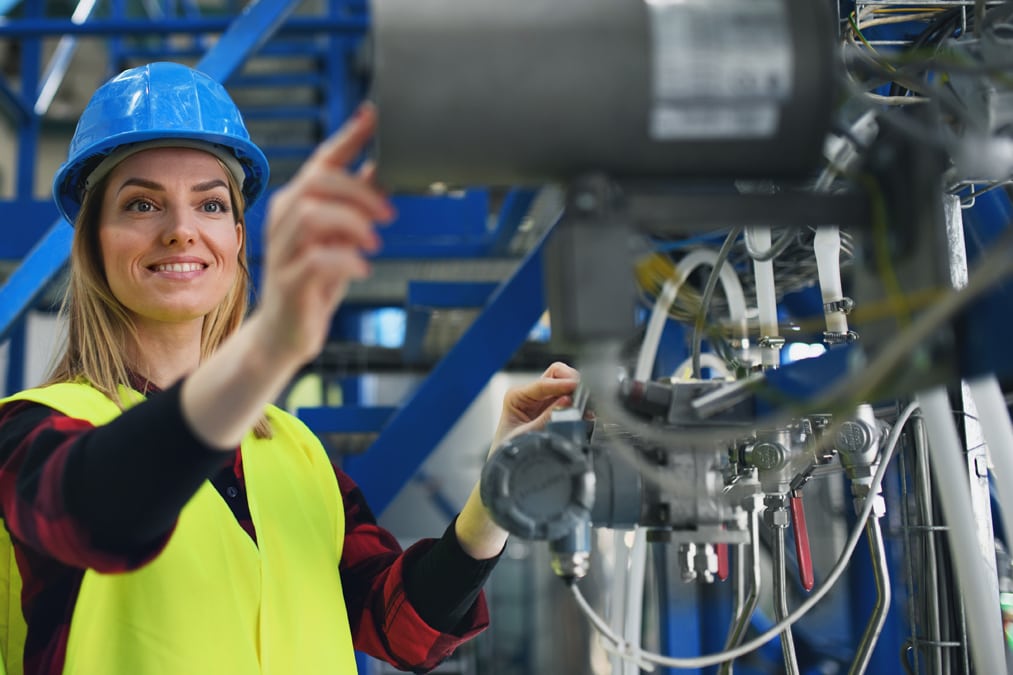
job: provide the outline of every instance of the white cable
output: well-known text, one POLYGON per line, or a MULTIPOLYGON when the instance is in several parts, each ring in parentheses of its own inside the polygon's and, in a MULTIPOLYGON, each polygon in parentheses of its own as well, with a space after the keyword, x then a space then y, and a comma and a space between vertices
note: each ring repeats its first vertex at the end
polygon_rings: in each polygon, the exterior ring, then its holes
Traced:
MULTIPOLYGON (((626 600, 626 593, 628 586, 627 579, 630 572, 630 549, 625 540, 628 531, 613 530, 614 576, 611 585, 609 620, 613 632, 621 635, 624 631, 624 627, 626 600)), ((620 674, 623 666, 622 656, 613 649, 606 649, 610 655, 611 673, 620 674)), ((603 647, 607 641, 602 640, 603 647)))
MULTIPOLYGON (((717 253, 709 249, 697 249, 690 252, 677 263, 676 277, 666 280, 652 310, 634 372, 634 380, 644 382, 650 379, 663 330, 667 320, 669 310, 681 287, 692 272, 702 264, 714 265, 717 261, 717 253)), ((728 265, 721 265, 720 278, 724 292, 728 302, 730 319, 741 326, 744 335, 746 310, 745 297, 741 282, 734 270, 728 265)))
POLYGON ((966 615, 974 673, 1006 673, 1003 631, 997 585, 987 583, 995 578, 994 567, 985 560, 977 536, 966 462, 945 388, 938 387, 916 395, 923 411, 923 417, 929 436, 930 462, 934 477, 939 487, 939 499, 947 526, 946 530, 958 586, 967 608, 966 615))
POLYGON ((669 308, 674 301, 686 277, 677 271, 678 277, 666 280, 656 300, 649 319, 635 368, 634 377, 636 381, 647 382, 651 377, 662 333, 667 322, 669 308))
MULTIPOLYGON (((840 301, 844 299, 840 268, 840 260, 841 240, 838 226, 823 225, 816 228, 813 246, 816 260, 822 300, 824 304, 840 301)), ((846 315, 843 311, 825 312, 826 327, 829 332, 847 334, 849 329, 846 315)))
MULTIPOLYGON (((776 290, 772 260, 754 260, 753 262, 761 338, 779 336, 779 329, 777 315, 776 290)), ((771 229, 766 225, 748 226, 743 234, 753 247, 762 251, 770 250, 772 244, 771 229)), ((761 359, 764 369, 777 368, 780 364, 780 348, 773 346, 766 346, 761 349, 761 359)))
POLYGON ((995 478, 994 484, 997 491, 1007 547, 1013 547, 1013 427, 1005 401, 996 376, 994 374, 968 381, 968 386, 979 413, 979 419, 988 449, 995 478))
MULTIPOLYGON (((721 357, 712 352, 705 352, 700 355, 701 361, 701 367, 706 367, 716 371, 721 379, 733 379, 726 363, 721 357)), ((674 370, 672 376, 675 379, 689 379, 692 375, 692 357, 690 356, 680 363, 674 370)))
MULTIPOLYGON (((781 621, 756 638, 736 648, 703 656, 683 658, 669 657, 634 649, 609 629, 582 596, 576 584, 571 584, 571 589, 579 605, 592 623, 604 637, 612 642, 620 655, 625 654, 629 658, 643 659, 655 664, 673 668, 704 668, 737 658, 757 649, 778 635, 801 618, 825 597, 844 572, 863 532, 876 500, 866 499, 853 529, 837 562, 818 590, 781 621)), ((919 406, 918 402, 912 402, 905 407, 892 428, 881 453, 880 463, 870 485, 870 494, 874 494, 881 486, 888 466, 897 447, 903 428, 910 417, 919 406)), ((1001 671, 980 671, 985 672, 1005 672, 1001 671)))
MULTIPOLYGON (((633 544, 629 555, 630 567, 630 572, 627 578, 625 617, 623 634, 625 642, 633 647, 635 653, 641 651, 641 642, 645 577, 647 558, 646 528, 638 527, 633 532, 633 544)), ((635 663, 626 660, 622 671, 623 675, 638 675, 640 667, 635 663)))
POLYGON ((610 653, 616 655, 625 660, 630 660, 637 664, 642 670, 653 671, 654 665, 644 660, 641 655, 629 645, 604 622, 590 606, 579 589, 576 583, 570 583, 570 588, 579 607, 603 637, 607 640, 602 646, 610 653))

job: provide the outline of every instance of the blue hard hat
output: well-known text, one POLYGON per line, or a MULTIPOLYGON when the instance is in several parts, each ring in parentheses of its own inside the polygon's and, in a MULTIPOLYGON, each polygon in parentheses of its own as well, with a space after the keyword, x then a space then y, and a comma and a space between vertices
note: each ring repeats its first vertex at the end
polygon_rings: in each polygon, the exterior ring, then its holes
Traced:
POLYGON ((252 142, 238 109, 222 85, 206 74, 181 64, 166 62, 157 62, 125 71, 104 84, 95 92, 81 115, 69 148, 67 161, 58 169, 53 182, 54 197, 61 214, 72 224, 79 212, 89 174, 111 153, 126 146, 155 142, 159 145, 171 145, 171 139, 179 139, 183 146, 213 148, 215 153, 234 155, 242 169, 242 190, 248 206, 256 201, 266 189, 270 167, 262 151, 252 142))

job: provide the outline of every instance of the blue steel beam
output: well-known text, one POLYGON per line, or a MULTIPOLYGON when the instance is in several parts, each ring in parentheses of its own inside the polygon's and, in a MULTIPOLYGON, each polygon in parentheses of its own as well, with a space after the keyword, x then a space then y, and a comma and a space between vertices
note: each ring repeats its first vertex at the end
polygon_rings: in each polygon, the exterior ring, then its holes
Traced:
POLYGON ((61 218, 29 253, 21 264, 13 272, 0 289, 0 342, 8 338, 12 330, 41 296, 66 265, 73 234, 72 227, 61 218))
POLYGON ((333 433, 378 433, 396 411, 394 407, 347 405, 340 406, 304 407, 297 409, 297 416, 304 423, 316 434, 333 433))
POLYGON ((482 308, 499 284, 492 282, 412 281, 408 283, 406 302, 406 327, 402 350, 403 357, 407 363, 417 363, 422 360, 424 341, 432 311, 436 309, 482 308))
POLYGON ((547 234, 520 264, 514 274, 500 286, 485 308, 457 343, 435 367, 384 429, 366 453, 349 459, 346 470, 356 480, 375 512, 380 513, 388 506, 494 374, 503 366, 523 342, 545 307, 542 279, 542 253, 547 234))
POLYGON ((239 70, 246 59, 256 52, 280 27, 299 4, 297 0, 257 0, 254 4, 247 7, 229 26, 216 43, 197 64, 197 68, 223 83, 239 70))
POLYGON ((491 236, 490 253, 497 255, 506 253, 510 243, 529 211, 537 193, 535 189, 523 188, 514 188, 508 192, 500 209, 496 228, 491 236))
MULTIPOLYGON (((68 262, 73 230, 67 222, 60 218, 0 289, 0 339, 6 338, 13 325, 24 316, 68 262)), ((248 8, 243 14, 230 24, 227 30, 201 60, 198 67, 219 81, 226 81, 251 53, 271 35, 294 8, 299 0, 260 0, 248 8), (259 30, 265 33, 252 33, 259 30)), ((38 60, 33 60, 34 70, 23 68, 31 76, 32 92, 38 77, 38 60)), ((21 158, 22 166, 34 166, 33 158, 21 158)), ((33 50, 27 49, 23 59, 29 59, 33 50)), ((84 27, 90 24, 69 24, 84 27)), ((22 185, 17 191, 22 195, 22 185)), ((28 78, 23 77, 23 82, 29 82, 28 78)))
MULTIPOLYGON (((67 19, 54 19, 48 18, 11 20, 0 24, 0 38, 35 38, 68 35, 87 36, 144 36, 174 34, 228 33, 234 24, 248 15, 260 13, 260 6, 268 0, 262 0, 236 19, 220 18, 193 19, 181 18, 151 19, 105 19, 76 24, 67 19)), ((278 32, 287 34, 352 33, 366 33, 368 23, 366 17, 320 17, 295 17, 278 28, 278 32)), ((253 27, 263 26, 261 17, 257 17, 250 22, 253 27)), ((208 53, 217 49, 217 44, 208 53)), ((241 44, 243 40, 237 40, 236 44, 241 44)))
POLYGON ((0 78, 0 107, 8 111, 16 123, 20 125, 28 123, 32 113, 32 107, 30 102, 19 93, 10 88, 4 78, 0 78))
POLYGON ((0 211, 4 218, 3 234, 0 238, 0 260, 23 260, 31 250, 46 234, 48 225, 59 215, 52 199, 40 200, 0 200, 0 211))
POLYGON ((26 335, 27 331, 26 321, 20 321, 11 333, 8 345, 8 366, 6 374, 5 393, 9 394, 20 391, 25 388, 26 335))

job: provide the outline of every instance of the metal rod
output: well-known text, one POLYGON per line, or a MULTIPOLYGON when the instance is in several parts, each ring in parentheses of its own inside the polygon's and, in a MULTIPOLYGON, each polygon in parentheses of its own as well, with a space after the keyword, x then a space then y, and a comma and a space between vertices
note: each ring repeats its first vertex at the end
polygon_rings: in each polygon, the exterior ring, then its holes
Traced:
MULTIPOLYGON (((935 536, 929 531, 924 538, 925 554, 922 559, 925 583, 920 591, 925 605, 929 642, 938 645, 941 641, 941 624, 939 602, 939 580, 938 561, 935 536)), ((912 423, 915 458, 914 471, 921 521, 925 526, 933 526, 933 508, 932 485, 929 467, 927 435, 923 421, 916 417, 912 423)), ((928 660, 932 666, 931 671, 937 675, 944 675, 944 661, 942 648, 936 645, 932 651, 932 658, 928 660)))
MULTIPOLYGON (((911 494, 909 490, 909 478, 913 479, 913 471, 909 471, 907 457, 909 452, 903 451, 898 454, 898 465, 900 476, 901 502, 901 521, 904 564, 905 564, 908 595, 911 599, 906 605, 911 636, 905 642, 906 648, 901 652, 905 667, 907 663, 907 651, 911 652, 912 662, 911 672, 917 673, 921 672, 919 665, 919 648, 920 638, 917 633, 920 623, 918 615, 919 603, 915 602, 916 592, 920 590, 920 583, 921 575, 916 576, 914 569, 914 552, 916 543, 912 541, 911 510, 911 494)), ((916 545, 921 546, 921 540, 916 545)))
POLYGON ((870 517, 866 524, 866 534, 868 538, 874 577, 877 593, 877 602, 861 639, 855 658, 848 675, 860 675, 864 673, 869 664, 873 652, 887 618, 891 602, 891 591, 884 542, 878 517, 870 517))
MULTIPOLYGON (((745 598, 736 603, 736 618, 733 624, 725 645, 725 650, 731 649, 738 646, 741 642, 758 603, 761 586, 759 515, 758 509, 752 508, 749 514, 750 541, 748 558, 751 569, 750 583, 748 593, 745 598)), ((737 546, 737 554, 736 575, 740 588, 745 582, 746 554, 746 546, 742 544, 737 546)), ((733 661, 726 661, 719 666, 718 675, 730 675, 733 671, 733 661)))
POLYGON ((975 673, 1001 673, 1006 670, 1005 649, 997 583, 994 577, 994 549, 991 556, 991 577, 989 560, 984 556, 977 538, 970 486, 967 481, 967 469, 965 451, 958 436, 946 388, 936 387, 916 395, 924 413, 923 419, 930 434, 931 464, 934 481, 940 485, 939 498, 945 521, 950 527, 948 531, 949 548, 960 599, 966 606, 967 633, 975 635, 968 644, 975 673))
MULTIPOLYGON (((77 38, 69 35, 64 35, 60 39, 56 48, 50 60, 43 78, 34 107, 35 114, 41 116, 46 114, 57 92, 65 77, 77 45, 77 38)), ((90 19, 98 0, 80 0, 71 17, 72 24, 82 24, 90 19)))
MULTIPOLYGON (((775 527, 773 541, 774 564, 773 569, 773 587, 775 620, 781 622, 788 614, 787 587, 786 579, 787 573, 786 567, 785 527, 775 527)), ((785 669, 786 675, 799 675, 799 668, 790 624, 780 634, 782 650, 785 662, 785 669)))

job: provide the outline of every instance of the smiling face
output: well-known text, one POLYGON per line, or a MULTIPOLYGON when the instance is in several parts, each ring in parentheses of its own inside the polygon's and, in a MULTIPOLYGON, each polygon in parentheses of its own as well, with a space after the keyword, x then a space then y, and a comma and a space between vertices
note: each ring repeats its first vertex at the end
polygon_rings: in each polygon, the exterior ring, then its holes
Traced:
POLYGON ((139 329, 147 325, 191 323, 199 325, 205 316, 221 303, 236 280, 243 234, 242 225, 236 221, 226 171, 216 157, 203 151, 186 148, 154 148, 131 155, 114 168, 108 177, 102 200, 99 233, 99 241, 105 274, 112 292, 131 314, 139 329))

